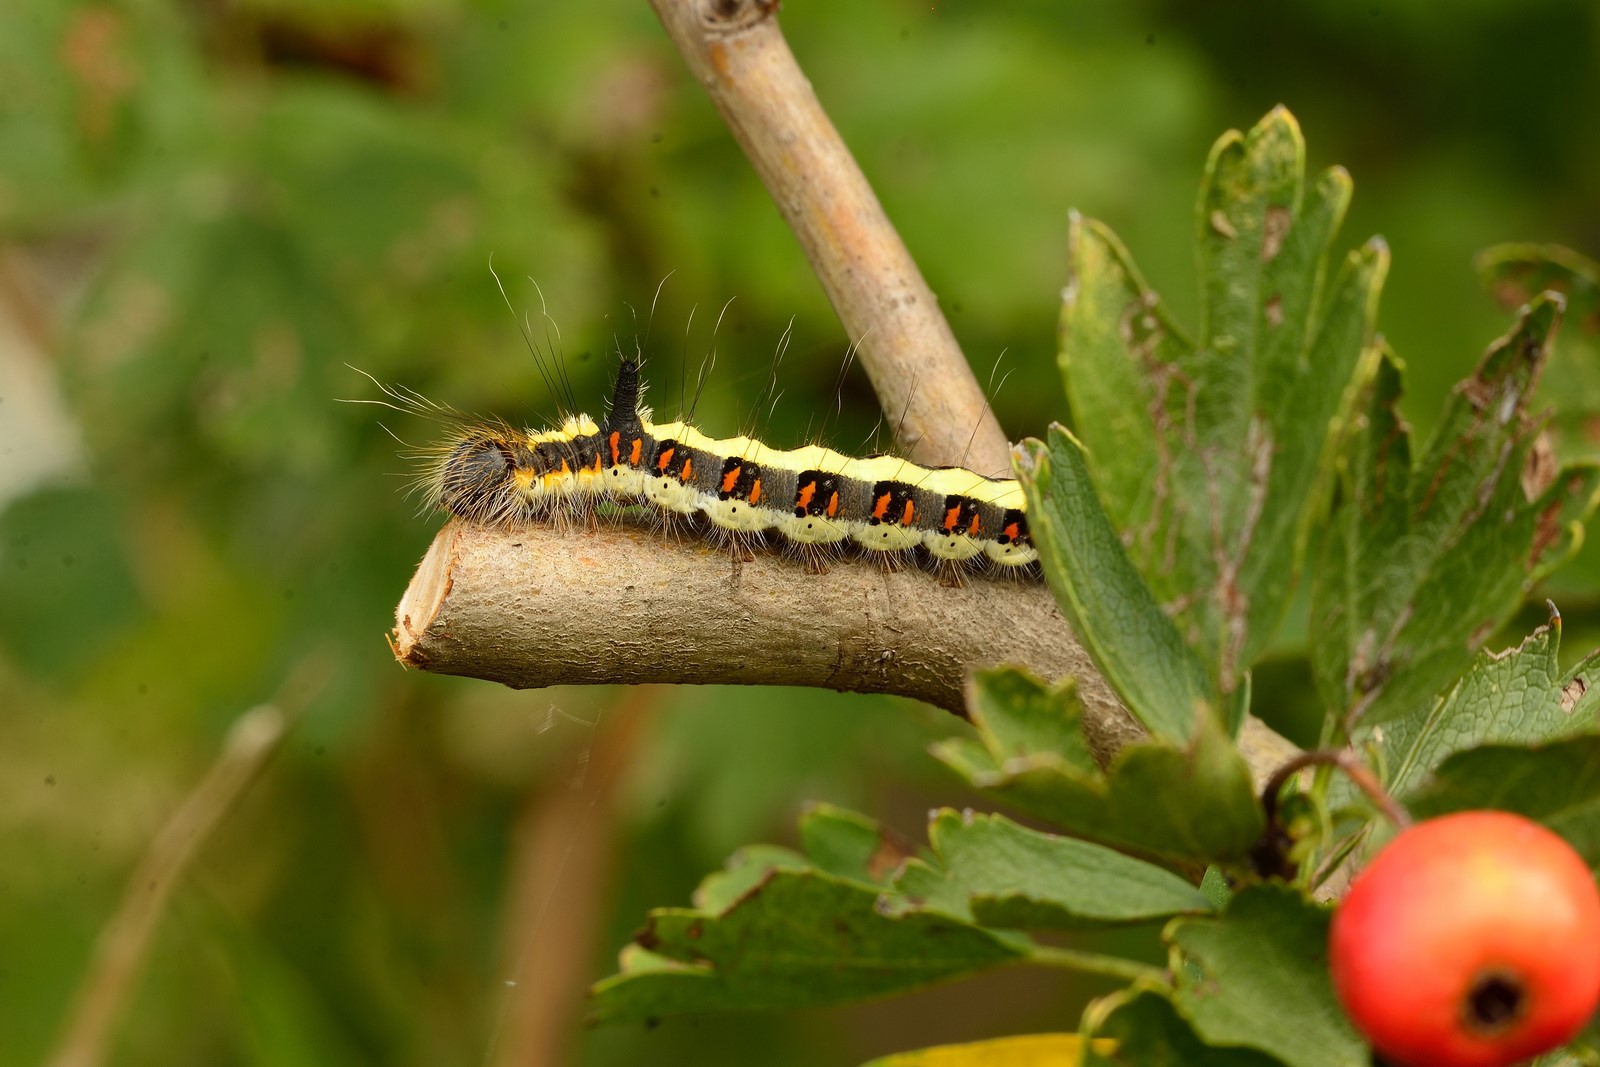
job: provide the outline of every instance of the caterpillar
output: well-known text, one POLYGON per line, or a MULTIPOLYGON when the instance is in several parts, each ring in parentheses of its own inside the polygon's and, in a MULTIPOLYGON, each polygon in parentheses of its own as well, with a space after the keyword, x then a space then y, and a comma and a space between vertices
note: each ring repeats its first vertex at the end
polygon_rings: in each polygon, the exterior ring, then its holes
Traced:
POLYGON ((553 431, 517 431, 504 424, 463 425, 449 443, 430 452, 431 462, 421 486, 428 503, 471 523, 511 527, 572 514, 589 514, 600 503, 653 505, 661 515, 705 522, 714 533, 738 543, 774 534, 815 567, 829 553, 858 549, 890 563, 907 556, 927 557, 943 568, 986 569, 1019 575, 1036 573, 1037 552, 1029 536, 1023 494, 1016 480, 994 479, 960 467, 925 468, 891 454, 853 458, 817 445, 781 451, 748 436, 715 440, 683 422, 653 423, 643 398, 638 362, 621 362, 606 418, 598 422, 586 415, 569 416, 553 431))

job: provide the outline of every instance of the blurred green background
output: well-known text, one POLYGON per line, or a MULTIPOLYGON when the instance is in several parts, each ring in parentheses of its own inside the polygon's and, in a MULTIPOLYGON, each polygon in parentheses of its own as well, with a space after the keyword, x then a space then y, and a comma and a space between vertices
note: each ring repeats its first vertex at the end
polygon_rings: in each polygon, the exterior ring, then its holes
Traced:
MULTIPOLYGON (((641 0, 251 0, 20 1, 0 6, 0 1065, 43 1063, 60 1039, 96 941, 150 838, 201 777, 243 711, 273 697, 305 710, 277 757, 203 850, 167 909, 110 1046, 110 1064, 853 1063, 897 1048, 1072 1025, 1088 988, 1020 972, 869 1006, 585 1031, 582 996, 652 905, 685 904, 697 878, 749 840, 787 841, 804 798, 858 806, 918 838, 929 806, 975 802, 922 753, 959 722, 908 702, 807 691, 678 690, 526 692, 400 671, 383 643, 395 602, 440 521, 415 514, 391 436, 425 443, 429 424, 339 400, 378 395, 349 365, 461 408, 539 424, 558 409, 490 275, 491 255, 519 314, 548 301, 577 401, 597 410, 614 355, 645 336, 662 409, 713 345, 710 325, 731 298, 699 423, 714 433, 746 425, 785 326, 794 326, 767 435, 796 443, 826 419, 836 446, 858 448, 878 417, 862 374, 846 379, 843 416, 830 415, 846 339, 767 196, 641 0)), ((1282 101, 1301 118, 1314 168, 1342 162, 1357 179, 1346 244, 1382 232, 1396 253, 1380 322, 1411 370, 1408 412, 1419 432, 1508 319, 1472 274, 1472 253, 1499 240, 1549 240, 1600 252, 1600 22, 1593 0, 1242 3, 814 3, 792 0, 782 18, 793 48, 939 295, 968 354, 1014 437, 1064 416, 1052 349, 1069 208, 1107 220, 1179 313, 1193 321, 1192 202, 1209 143, 1282 101)), ((1257 674, 1258 706, 1289 712, 1305 687, 1289 619, 1280 661, 1257 674)), ((1570 653, 1599 606, 1600 564, 1587 557, 1563 581, 1570 653)))

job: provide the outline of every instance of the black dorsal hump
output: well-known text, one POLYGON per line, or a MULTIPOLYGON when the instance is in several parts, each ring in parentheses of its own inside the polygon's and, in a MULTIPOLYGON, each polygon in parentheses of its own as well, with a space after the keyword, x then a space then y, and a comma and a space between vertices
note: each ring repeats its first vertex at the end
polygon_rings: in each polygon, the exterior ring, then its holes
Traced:
POLYGON ((605 431, 620 431, 625 437, 636 436, 642 429, 639 411, 641 387, 638 363, 634 360, 624 359, 620 364, 608 413, 605 422, 605 431))

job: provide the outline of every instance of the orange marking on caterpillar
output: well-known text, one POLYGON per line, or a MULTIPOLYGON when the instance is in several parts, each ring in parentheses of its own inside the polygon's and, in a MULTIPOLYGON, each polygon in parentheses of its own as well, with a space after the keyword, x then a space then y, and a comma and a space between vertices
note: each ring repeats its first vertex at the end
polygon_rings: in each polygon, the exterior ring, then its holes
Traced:
POLYGON ((761 494, 761 482, 759 477, 753 481, 751 492, 748 499, 751 504, 758 504, 761 494))
POLYGON ((692 457, 685 461, 680 477, 682 483, 686 484, 692 479, 692 457))
POLYGON ((1017 523, 1013 522, 1006 525, 1003 530, 1002 540, 1008 543, 1017 541, 1019 538, 1019 527, 1017 523))
POLYGON ((875 499, 873 508, 871 514, 871 518, 877 520, 881 520, 885 519, 891 499, 891 494, 884 493, 875 499))
POLYGON ((830 518, 835 517, 838 513, 840 502, 839 493, 836 491, 830 495, 826 510, 826 515, 830 518))
POLYGON ((975 512, 974 513, 967 531, 969 536, 979 536, 981 527, 981 517, 979 513, 975 512))
POLYGON ((608 435, 607 444, 612 465, 616 465, 619 461, 620 453, 620 431, 613 431, 608 435))
POLYGON ((954 531, 958 525, 961 511, 961 505, 957 505, 947 509, 943 524, 943 529, 947 532, 954 531))
POLYGON ((732 494, 741 472, 741 467, 735 466, 727 471, 724 475, 721 485, 721 492, 724 494, 732 494))
POLYGON ((632 440, 628 464, 636 468, 641 463, 642 439, 637 437, 632 440))
POLYGON ((909 499, 906 502, 900 524, 903 526, 911 526, 915 517, 915 506, 913 501, 909 499))
POLYGON ((659 472, 664 473, 670 464, 675 450, 672 446, 663 449, 657 459, 656 464, 659 472))
POLYGON ((817 491, 817 484, 814 480, 806 483, 799 488, 795 504, 798 511, 804 512, 809 506, 817 491))

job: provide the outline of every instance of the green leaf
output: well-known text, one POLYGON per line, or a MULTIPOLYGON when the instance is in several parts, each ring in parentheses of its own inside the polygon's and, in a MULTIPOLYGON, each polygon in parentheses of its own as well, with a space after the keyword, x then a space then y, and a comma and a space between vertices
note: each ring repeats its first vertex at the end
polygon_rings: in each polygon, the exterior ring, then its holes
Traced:
POLYGON ((1017 447, 1014 463, 1026 495, 1030 530, 1038 547, 1044 571, 1060 605, 1092 659, 1135 718, 1154 735, 1179 742, 1191 736, 1197 719, 1210 717, 1217 698, 1203 668, 1137 572, 1102 509, 1088 474, 1080 444, 1063 427, 1051 426, 1048 445, 1030 439, 1017 447))
MULTIPOLYGON (((1022 752, 993 733, 989 723, 1044 714, 1063 715, 1075 723, 1083 712, 1074 694, 1061 691, 1061 703, 1051 706, 1043 697, 1050 691, 1041 683, 1013 671, 1002 688, 981 677, 975 685, 989 696, 983 718, 976 721, 981 740, 951 739, 934 746, 933 753, 973 785, 1076 836, 1164 856, 1209 861, 1242 857, 1262 831, 1262 818, 1248 765, 1210 717, 1202 718, 1198 734, 1184 747, 1157 740, 1123 746, 1105 772, 1073 762, 1052 751, 1022 752)), ((1025 731, 1013 727, 1003 736, 1018 737, 1025 731)))
POLYGON ((1328 970, 1327 941, 1331 912, 1312 903, 1287 886, 1260 885, 1237 892, 1220 918, 1176 919, 1169 926, 1167 935, 1184 966, 1173 965, 1179 983, 1174 1002, 1206 1044, 1250 1047, 1266 1052, 1292 1067, 1370 1067, 1367 1048, 1348 1022, 1336 1000, 1328 970))
POLYGON ((862 1067, 1073 1067, 1081 1061, 1085 1042, 1079 1034, 1038 1034, 1012 1036, 968 1043, 940 1046, 896 1054, 872 1060, 862 1067))
POLYGON ((1475 262, 1486 286, 1501 305, 1511 311, 1529 302, 1545 291, 1561 292, 1567 300, 1567 315, 1575 327, 1562 332, 1538 386, 1536 407, 1553 407, 1557 453, 1563 457, 1592 455, 1592 424, 1600 412, 1600 262, 1558 245, 1504 244, 1482 251, 1475 262))
POLYGON ((763 844, 743 846, 729 857, 723 870, 710 873, 698 885, 693 895, 693 902, 698 909, 715 912, 724 910, 763 881, 772 870, 806 871, 811 866, 805 857, 783 847, 763 844))
POLYGON ((1492 345, 1474 375, 1456 388, 1421 462, 1412 469, 1407 429, 1395 410, 1401 390, 1401 366, 1388 352, 1358 406, 1364 417, 1343 450, 1343 499, 1334 514, 1312 597, 1314 670, 1324 701, 1348 722, 1381 723, 1427 704, 1465 669, 1476 649, 1508 619, 1535 580, 1571 553, 1600 491, 1600 470, 1590 463, 1555 472, 1547 452, 1535 446, 1540 424, 1526 414, 1528 398, 1560 314, 1560 299, 1548 296, 1529 305, 1512 331, 1492 345))
POLYGON ((817 869, 833 876, 873 884, 886 884, 909 853, 910 847, 875 821, 861 814, 827 804, 815 803, 807 806, 800 819, 800 835, 806 856, 817 869))
POLYGON ((1292 114, 1278 107, 1246 135, 1233 130, 1217 141, 1208 163, 1197 212, 1202 317, 1197 339, 1192 340, 1170 319, 1118 240, 1102 225, 1074 217, 1069 244, 1070 278, 1064 297, 1059 354, 1076 429, 1091 456, 1096 486, 1128 552, 1222 694, 1233 692, 1272 634, 1299 569, 1309 525, 1327 484, 1329 446, 1373 333, 1379 293, 1388 267, 1388 250, 1376 239, 1350 257, 1329 281, 1332 244, 1349 202, 1351 181, 1341 168, 1326 171, 1305 188, 1304 142, 1292 114))
POLYGON ((1227 878, 1217 866, 1208 864, 1198 888, 1214 908, 1219 910, 1225 907, 1232 895, 1232 888, 1227 878))
POLYGON ((967 705, 970 719, 996 761, 1036 753, 1050 753, 1089 773, 1099 768, 1084 734, 1075 680, 1070 678, 1050 688, 1028 673, 1015 668, 1005 667, 976 671, 969 686, 967 705))
POLYGON ((1163 992, 1137 986, 1094 1002, 1085 1013, 1083 1031, 1090 1039, 1083 1056, 1082 1067, 1270 1067, 1280 1061, 1251 1049, 1209 1047, 1199 1038, 1163 992))
POLYGON ((989 927, 1028 929, 1084 929, 1210 911, 1212 905, 1194 886, 1171 872, 1098 845, 1033 831, 999 815, 977 815, 942 809, 930 823, 929 836, 935 861, 910 860, 895 885, 906 897, 906 910, 936 910, 989 927))
POLYGON ((1515 812, 1551 828, 1573 845, 1591 867, 1600 867, 1600 736, 1588 735, 1538 746, 1489 745, 1457 753, 1444 761, 1429 781, 1402 799, 1418 818, 1428 818, 1456 811, 1490 808, 1515 812))
POLYGON ((1558 660, 1561 627, 1558 615, 1549 625, 1537 628, 1519 647, 1501 653, 1481 652, 1465 676, 1431 708, 1388 722, 1367 741, 1385 754, 1385 782, 1391 793, 1398 796, 1414 786, 1451 754, 1486 744, 1528 744, 1593 729, 1600 702, 1600 652, 1591 655, 1570 672, 1562 673, 1558 660))
POLYGON ((811 870, 774 870, 724 910, 658 909, 651 912, 646 929, 634 939, 642 952, 624 952, 622 973, 600 981, 592 990, 594 1021, 639 1020, 674 1014, 818 1005, 901 992, 1027 958, 1031 947, 1024 937, 983 930, 937 914, 918 913, 896 918, 880 913, 876 889, 811 870))

